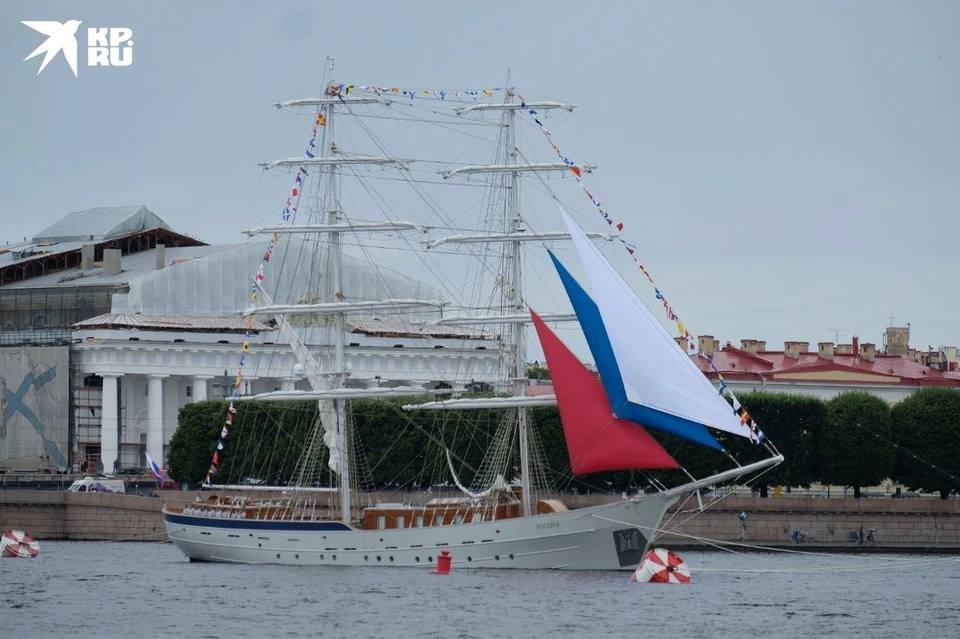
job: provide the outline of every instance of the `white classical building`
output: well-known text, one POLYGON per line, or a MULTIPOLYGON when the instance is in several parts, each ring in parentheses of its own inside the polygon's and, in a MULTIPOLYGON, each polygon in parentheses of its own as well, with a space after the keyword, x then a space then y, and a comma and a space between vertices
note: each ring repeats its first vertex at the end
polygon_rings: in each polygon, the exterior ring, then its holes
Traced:
MULTIPOLYGON (((143 207, 119 207, 73 213, 43 233, 45 264, 33 274, 0 285, 0 314, 4 295, 29 293, 34 298, 74 300, 88 312, 73 315, 70 354, 74 426, 70 457, 75 470, 102 463, 105 470, 146 467, 144 452, 163 465, 166 445, 176 428, 179 409, 189 402, 227 396, 233 389, 242 354, 244 358, 242 394, 307 388, 302 369, 273 321, 255 320, 250 328, 241 313, 250 306, 250 284, 265 254, 263 241, 214 247, 170 231, 166 224, 143 207), (242 352, 248 329, 252 332, 249 353, 242 352), (82 304, 95 293, 102 298, 99 304, 82 304)), ((404 386, 467 388, 492 386, 501 376, 501 355, 497 336, 465 327, 432 325, 433 314, 350 317, 345 324, 345 359, 351 387, 404 386)), ((277 245, 262 283, 277 305, 316 300, 325 279, 321 244, 286 236, 277 245), (293 268, 305 264, 320 265, 314 268, 293 268)), ((342 261, 343 297, 352 302, 389 299, 443 300, 440 292, 383 265, 344 255, 342 261)), ((329 327, 297 329, 307 348, 321 361, 332 351, 329 327)), ((52 330, 48 322, 33 330, 52 330)), ((24 264, 15 258, 10 266, 24 264)))

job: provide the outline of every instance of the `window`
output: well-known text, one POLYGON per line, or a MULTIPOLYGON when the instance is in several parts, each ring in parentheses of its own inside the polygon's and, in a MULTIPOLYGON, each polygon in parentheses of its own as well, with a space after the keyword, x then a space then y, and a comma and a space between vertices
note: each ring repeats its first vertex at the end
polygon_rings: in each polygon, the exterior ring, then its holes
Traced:
POLYGON ((377 518, 377 528, 380 529, 385 529, 386 525, 386 516, 384 515, 379 515, 377 518))
POLYGON ((417 515, 415 519, 415 527, 419 528, 423 527, 424 520, 423 515, 417 515))
POLYGON ((405 517, 403 516, 398 516, 397 519, 397 528, 401 529, 405 527, 405 517))
POLYGON ((192 397, 192 386, 189 385, 185 387, 186 389, 186 397, 192 397))

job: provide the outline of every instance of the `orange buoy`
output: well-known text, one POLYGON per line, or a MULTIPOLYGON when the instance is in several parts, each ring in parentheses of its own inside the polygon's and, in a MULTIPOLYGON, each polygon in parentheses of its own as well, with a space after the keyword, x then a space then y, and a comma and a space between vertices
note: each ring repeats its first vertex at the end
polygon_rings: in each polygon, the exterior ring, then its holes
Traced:
POLYGON ((435 570, 431 571, 431 574, 445 575, 450 573, 452 558, 447 550, 445 550, 440 552, 437 558, 437 564, 435 570))
POLYGON ((2 537, 0 537, 0 557, 9 558, 35 558, 39 553, 39 545, 35 538, 28 534, 17 530, 11 530, 3 533, 2 537))

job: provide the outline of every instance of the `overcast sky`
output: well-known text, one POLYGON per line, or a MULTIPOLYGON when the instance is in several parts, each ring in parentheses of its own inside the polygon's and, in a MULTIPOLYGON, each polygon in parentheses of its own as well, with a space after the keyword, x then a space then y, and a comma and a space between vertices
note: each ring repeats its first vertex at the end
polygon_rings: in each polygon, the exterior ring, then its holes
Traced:
MULTIPOLYGON (((239 229, 271 216, 286 195, 289 179, 262 180, 258 164, 288 142, 271 102, 317 91, 327 54, 336 56, 336 78, 345 83, 448 89, 501 86, 508 68, 521 91, 577 103, 577 119, 554 134, 599 167, 596 185, 675 309, 695 334, 711 333, 722 340, 767 339, 771 347, 794 338, 813 342, 853 336, 878 343, 891 315, 897 325, 912 323, 914 346, 960 344, 957 252, 960 221, 960 2, 878 2, 448 2, 6 2, 0 4, 0 217, 0 240, 27 238, 69 212, 99 206, 145 204, 174 228, 213 243, 240 242, 239 229), (82 19, 82 27, 132 27, 134 58, 129 68, 88 68, 82 49, 77 79, 60 55, 38 76, 41 57, 23 61, 44 39, 19 21, 82 19)), ((576 200, 575 183, 563 186, 565 201, 576 200)))

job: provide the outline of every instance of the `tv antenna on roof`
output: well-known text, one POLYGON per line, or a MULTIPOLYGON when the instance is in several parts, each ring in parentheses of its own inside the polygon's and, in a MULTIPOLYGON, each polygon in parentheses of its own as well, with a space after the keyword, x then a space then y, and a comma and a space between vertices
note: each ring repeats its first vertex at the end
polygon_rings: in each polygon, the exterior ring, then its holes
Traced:
POLYGON ((834 333, 835 337, 834 343, 839 343, 839 335, 846 329, 839 328, 841 329, 829 328, 829 331, 834 333))

